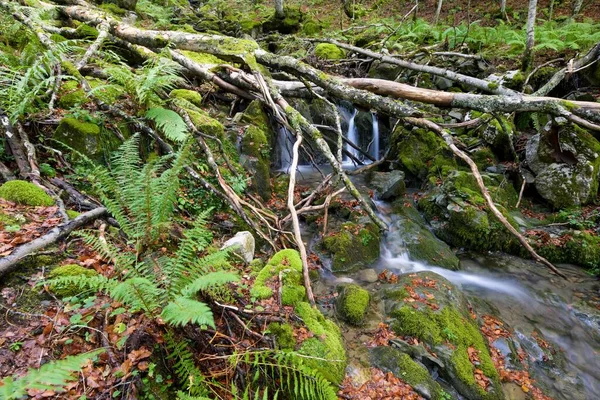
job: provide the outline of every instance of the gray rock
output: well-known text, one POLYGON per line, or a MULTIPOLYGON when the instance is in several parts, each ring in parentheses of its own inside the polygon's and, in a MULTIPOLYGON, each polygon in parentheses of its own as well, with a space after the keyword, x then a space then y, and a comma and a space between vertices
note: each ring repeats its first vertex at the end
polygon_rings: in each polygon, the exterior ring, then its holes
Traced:
POLYGON ((243 259, 245 263, 249 263, 253 260, 254 256, 255 246, 255 240, 253 236, 250 232, 246 231, 237 232, 236 235, 224 243, 221 249, 233 248, 233 253, 239 255, 243 259))
POLYGON ((357 279, 364 282, 371 283, 377 282, 378 278, 378 275, 375 269, 369 268, 370 269, 366 269, 359 271, 357 275, 357 279))
POLYGON ((376 190, 379 199, 384 200, 388 200, 400 196, 405 192, 406 188, 405 181, 404 183, 405 176, 404 172, 397 170, 389 172, 376 172, 372 174, 370 185, 376 190))

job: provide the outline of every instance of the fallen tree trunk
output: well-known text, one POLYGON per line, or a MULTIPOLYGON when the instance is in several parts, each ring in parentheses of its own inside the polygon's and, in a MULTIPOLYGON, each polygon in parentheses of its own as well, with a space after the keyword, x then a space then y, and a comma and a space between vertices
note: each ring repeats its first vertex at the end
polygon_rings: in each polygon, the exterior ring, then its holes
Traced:
POLYGON ((0 277, 12 271, 23 258, 66 237, 73 231, 91 222, 108 214, 106 208, 100 207, 82 214, 65 224, 57 226, 41 237, 31 241, 19 247, 11 254, 0 259, 0 277))

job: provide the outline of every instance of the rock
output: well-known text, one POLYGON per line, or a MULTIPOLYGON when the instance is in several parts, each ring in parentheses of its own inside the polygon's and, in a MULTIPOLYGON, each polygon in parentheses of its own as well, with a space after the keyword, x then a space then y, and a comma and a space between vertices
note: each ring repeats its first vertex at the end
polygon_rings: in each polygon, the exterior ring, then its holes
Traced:
POLYGON ((223 245, 221 249, 233 248, 233 253, 237 254, 243 259, 246 264, 249 264, 254 259, 255 245, 255 240, 253 236, 250 232, 246 231, 238 232, 235 236, 226 241, 223 245))
POLYGON ((284 12, 284 18, 279 18, 273 13, 262 25, 264 32, 269 32, 276 31, 283 34, 288 34, 297 32, 299 30, 304 19, 304 15, 299 8, 285 7, 284 12))
POLYGON ((461 112, 457 110, 453 110, 448 113, 448 116, 454 119, 459 122, 462 122, 464 118, 464 114, 461 112))
POLYGON ((336 60, 345 58, 346 54, 344 50, 333 44, 327 43, 319 43, 315 48, 314 53, 316 57, 326 60, 336 60))
POLYGON ((341 318, 353 325, 358 325, 363 321, 369 305, 370 296, 368 291, 355 284, 351 284, 341 288, 339 295, 336 301, 336 309, 341 318))
POLYGON ((600 143, 587 131, 574 125, 564 122, 556 124, 555 120, 555 124, 542 132, 531 137, 526 146, 526 160, 531 170, 536 174, 535 187, 539 194, 556 208, 565 208, 573 206, 588 204, 594 200, 598 193, 598 181, 600 174, 600 143))
MULTIPOLYGON (((493 250, 505 251, 519 254, 521 247, 515 239, 487 208, 486 203, 472 173, 463 171, 454 171, 446 177, 442 185, 435 187, 419 200, 418 205, 437 237, 454 247, 462 247, 478 251, 493 250)), ((497 207, 514 227, 519 226, 508 212, 508 208, 513 208, 518 200, 518 196, 512 184, 502 175, 483 173, 482 177, 497 207)))
POLYGON ((426 226, 426 222, 414 207, 407 207, 402 204, 398 204, 395 210, 398 219, 392 222, 393 226, 391 230, 393 233, 388 233, 388 249, 394 254, 401 254, 407 251, 411 260, 424 262, 429 265, 438 266, 453 270, 458 270, 460 262, 452 250, 447 244, 436 237, 426 226))
POLYGON ((403 195, 406 190, 406 186, 404 180, 405 176, 404 172, 397 170, 389 172, 375 172, 371 175, 370 186, 375 189, 380 200, 388 200, 403 195))
POLYGON ((98 125, 91 123, 83 122, 71 117, 65 117, 59 123, 54 133, 54 139, 63 143, 92 159, 100 161, 104 156, 104 152, 118 147, 118 139, 111 134, 114 139, 103 133, 98 125))
POLYGON ((326 237, 323 241, 323 247, 333 255, 332 268, 333 272, 351 272, 357 269, 368 265, 378 259, 380 254, 380 235, 378 227, 372 223, 363 226, 363 225, 350 222, 343 224, 338 232, 326 237))
POLYGON ((494 89, 501 85, 511 89, 519 89, 525 79, 523 73, 519 70, 512 70, 508 71, 502 75, 492 74, 487 79, 490 83, 489 85, 490 89, 494 89))
POLYGON ((358 280, 368 283, 374 283, 378 281, 378 274, 376 270, 372 268, 368 268, 370 269, 365 269, 358 272, 357 277, 358 280))
POLYGON ((442 77, 438 76, 434 76, 434 83, 436 87, 440 90, 446 90, 453 86, 454 82, 452 80, 442 77))
MULTIPOLYGON (((428 271, 401 276, 398 283, 385 290, 383 294, 385 309, 391 327, 397 335, 416 338, 435 353, 443 366, 438 370, 441 376, 466 398, 476 400, 499 400, 504 398, 499 375, 495 368, 485 339, 482 335, 476 322, 471 316, 469 310, 470 306, 465 296, 450 282, 439 275, 428 271), (476 383, 474 375, 477 368, 489 379, 490 385, 486 391, 476 383), (469 352, 475 351, 479 360, 477 366, 471 362, 469 352)), ((405 362, 411 358, 406 355, 400 360, 405 362)), ((419 369, 419 376, 423 376, 423 369, 419 369)))
POLYGON ((0 186, 0 198, 19 204, 33 206, 50 206, 55 204, 54 199, 47 194, 43 189, 30 182, 19 180, 13 180, 5 183, 0 186))
POLYGON ((402 67, 393 64, 383 63, 377 60, 372 63, 367 76, 370 78, 390 80, 394 81, 402 71, 402 67))
POLYGON ((485 119, 490 121, 485 126, 480 135, 481 139, 489 146, 500 159, 514 161, 514 156, 512 152, 511 137, 514 135, 515 129, 514 123, 505 117, 501 116, 500 118, 500 122, 493 116, 489 114, 485 114, 473 113, 473 117, 477 117, 485 119))
POLYGON ((393 347, 387 346, 380 346, 370 349, 369 353, 371 365, 385 372, 390 372, 413 387, 414 390, 427 399, 438 399, 442 391, 441 387, 432 377, 424 366, 418 362, 414 361, 409 355, 393 347))

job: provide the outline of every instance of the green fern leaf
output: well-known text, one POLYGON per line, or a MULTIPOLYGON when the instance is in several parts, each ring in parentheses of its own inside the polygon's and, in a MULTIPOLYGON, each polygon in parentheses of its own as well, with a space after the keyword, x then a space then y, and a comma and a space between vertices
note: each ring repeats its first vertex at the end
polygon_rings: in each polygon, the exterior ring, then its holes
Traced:
POLYGON ((213 328, 215 328, 214 318, 211 309, 204 303, 184 297, 177 297, 166 306, 163 310, 161 316, 164 321, 174 326, 183 326, 189 323, 192 323, 200 325, 207 325, 213 328))
POLYGON ((162 108, 151 108, 146 113, 146 117, 155 121, 159 130, 165 134, 169 139, 178 142, 183 142, 187 137, 187 125, 180 115, 175 112, 174 111, 162 108))
POLYGON ((199 277, 190 283, 182 289, 181 294, 186 297, 190 297, 199 292, 205 290, 209 288, 226 284, 232 282, 238 281, 239 277, 237 274, 223 271, 219 271, 217 272, 213 272, 199 277))

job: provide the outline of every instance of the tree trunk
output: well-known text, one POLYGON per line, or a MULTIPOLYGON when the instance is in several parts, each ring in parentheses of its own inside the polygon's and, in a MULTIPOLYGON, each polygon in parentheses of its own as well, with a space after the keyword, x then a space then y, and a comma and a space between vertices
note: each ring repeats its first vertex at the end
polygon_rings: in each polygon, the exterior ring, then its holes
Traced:
POLYGON ((548 19, 550 21, 552 21, 554 12, 554 6, 555 0, 550 0, 549 8, 548 19))
POLYGON ((527 35, 525 51, 523 56, 522 65, 522 71, 526 71, 532 66, 533 60, 533 49, 535 41, 535 28, 537 5, 537 0, 530 0, 528 8, 527 31, 527 35))
POLYGON ((503 19, 507 19, 506 8, 506 0, 501 0, 500 5, 500 12, 503 19))
POLYGON ((435 25, 437 25, 438 24, 440 15, 443 2, 443 0, 438 0, 436 9, 435 18, 435 25))
POLYGON ((275 0, 275 14, 277 18, 281 19, 285 18, 284 3, 284 1, 282 0, 275 0))
POLYGON ((574 0, 573 8, 572 13, 572 18, 576 18, 579 14, 581 11, 583 3, 583 0, 574 0))

